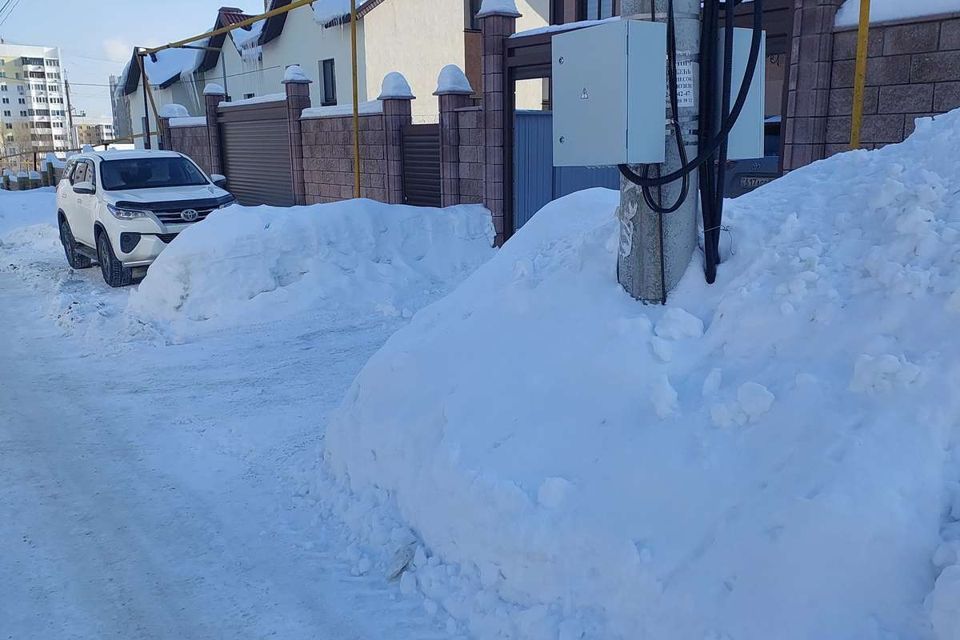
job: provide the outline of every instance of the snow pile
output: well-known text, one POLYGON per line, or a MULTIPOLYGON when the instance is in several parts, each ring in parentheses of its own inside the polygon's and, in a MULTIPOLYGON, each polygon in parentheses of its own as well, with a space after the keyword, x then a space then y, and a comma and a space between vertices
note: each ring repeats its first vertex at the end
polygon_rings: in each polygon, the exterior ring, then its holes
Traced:
MULTIPOLYGON (((907 19, 960 11, 960 2, 956 0, 871 0, 871 22, 877 22, 907 19)), ((846 0, 838 11, 835 24, 839 26, 849 26, 859 24, 860 0, 846 0)))
POLYGON ((409 318, 416 309, 452 288, 492 255, 492 228, 489 213, 478 205, 439 209, 393 206, 367 200, 353 200, 323 205, 290 208, 233 206, 217 212, 180 235, 159 257, 131 299, 131 310, 149 320, 198 322, 219 325, 254 322, 301 313, 349 319, 351 310, 374 319, 409 318))
MULTIPOLYGON (((33 190, 20 192, 0 190, 0 240, 5 240, 4 236, 19 228, 43 224, 56 225, 54 197, 55 187, 46 187, 33 190)), ((0 249, 4 245, 0 241, 0 249)))
POLYGON ((460 94, 473 95, 473 90, 464 72, 456 64, 450 64, 442 68, 438 78, 438 86, 435 95, 450 94, 460 94))
POLYGON ((602 190, 583 191, 547 206, 491 260, 446 298, 417 314, 363 369, 326 433, 325 467, 348 492, 333 491, 321 473, 313 493, 356 532, 356 571, 402 572, 401 590, 422 592, 428 611, 447 612, 477 638, 634 638, 709 639, 960 638, 960 395, 960 344, 955 335, 960 316, 960 111, 919 123, 915 134, 902 145, 838 156, 800 170, 730 204, 728 219, 736 248, 714 287, 704 285, 698 259, 665 308, 635 303, 616 284, 618 194, 602 190))

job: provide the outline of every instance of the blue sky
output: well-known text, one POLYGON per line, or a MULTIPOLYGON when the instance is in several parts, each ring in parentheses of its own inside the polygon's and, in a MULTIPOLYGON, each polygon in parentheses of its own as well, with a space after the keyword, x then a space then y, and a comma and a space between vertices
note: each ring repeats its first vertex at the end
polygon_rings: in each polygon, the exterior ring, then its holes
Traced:
MULTIPOLYGON (((249 13, 262 13, 263 0, 87 0, 83 2, 70 2, 66 0, 19 0, 19 5, 0 27, 0 37, 9 42, 60 47, 70 82, 74 106, 92 116, 110 116, 109 92, 106 86, 110 74, 119 74, 130 55, 134 45, 149 46, 161 44, 207 30, 213 25, 218 8, 225 5, 238 7, 249 13)), ((0 0, 1 7, 6 0, 0 0)))

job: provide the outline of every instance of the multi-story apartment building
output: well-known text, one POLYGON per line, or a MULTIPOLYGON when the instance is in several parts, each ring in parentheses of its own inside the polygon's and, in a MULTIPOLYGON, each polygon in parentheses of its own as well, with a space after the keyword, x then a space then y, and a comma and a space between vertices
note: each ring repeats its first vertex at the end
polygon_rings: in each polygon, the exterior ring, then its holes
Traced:
POLYGON ((132 120, 130 106, 130 102, 127 96, 117 89, 120 84, 120 78, 116 76, 111 75, 109 81, 113 121, 113 133, 115 137, 123 139, 130 138, 133 134, 132 120))
MULTIPOLYGON (((5 157, 21 153, 22 164, 32 163, 32 151, 61 151, 69 148, 71 140, 68 124, 65 87, 59 49, 54 47, 22 45, 0 43, 0 143, 5 157)), ((5 164, 15 166, 17 161, 8 159, 5 164)))
POLYGON ((75 117, 73 122, 76 142, 78 146, 91 145, 95 147, 106 142, 110 142, 116 139, 114 132, 114 127, 112 121, 108 118, 94 118, 82 116, 80 117, 75 117))

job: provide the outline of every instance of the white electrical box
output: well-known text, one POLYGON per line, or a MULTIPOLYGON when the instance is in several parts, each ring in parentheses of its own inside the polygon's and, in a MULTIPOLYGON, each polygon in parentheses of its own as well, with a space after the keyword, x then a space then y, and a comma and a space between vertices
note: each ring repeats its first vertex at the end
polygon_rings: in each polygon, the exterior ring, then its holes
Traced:
MULTIPOLYGON (((742 111, 730 134, 728 145, 728 160, 739 160, 760 158, 764 157, 764 135, 765 95, 766 33, 762 35, 761 49, 752 84, 742 111)), ((734 37, 731 94, 731 109, 745 79, 753 35, 753 29, 735 28, 734 37)), ((723 31, 720 31, 718 77, 722 79, 725 42, 723 31)), ((722 86, 718 86, 717 105, 722 104, 722 86)), ((722 117, 722 113, 718 113, 718 122, 722 117)))
POLYGON ((666 24, 625 19, 555 35, 552 39, 553 71, 553 142, 555 166, 603 166, 664 162, 666 147, 666 24))

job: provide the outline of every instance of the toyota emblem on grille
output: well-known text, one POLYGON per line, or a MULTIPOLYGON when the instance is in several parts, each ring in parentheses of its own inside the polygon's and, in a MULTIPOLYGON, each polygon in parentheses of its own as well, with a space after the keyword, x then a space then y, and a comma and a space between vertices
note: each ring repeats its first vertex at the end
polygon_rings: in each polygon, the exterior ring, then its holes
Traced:
POLYGON ((182 219, 186 222, 193 222, 197 220, 199 214, 196 210, 192 209, 187 209, 182 211, 180 215, 182 219))

